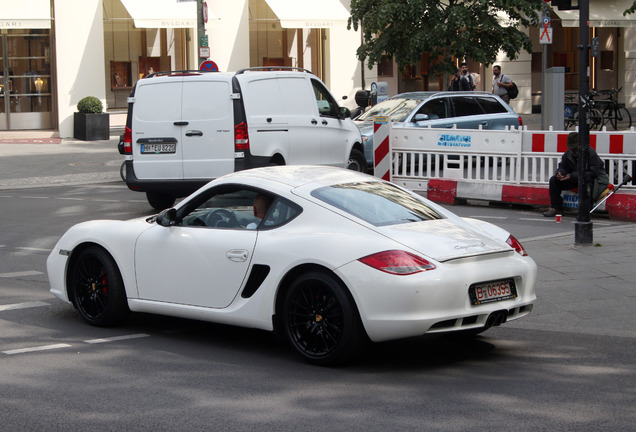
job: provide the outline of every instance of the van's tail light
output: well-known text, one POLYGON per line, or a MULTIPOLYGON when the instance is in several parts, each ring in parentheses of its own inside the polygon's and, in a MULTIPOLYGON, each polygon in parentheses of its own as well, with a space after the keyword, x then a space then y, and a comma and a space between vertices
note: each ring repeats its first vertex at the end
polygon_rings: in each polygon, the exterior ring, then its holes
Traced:
POLYGON ((522 125, 523 127, 523 123, 522 118, 520 115, 518 118, 520 128, 522 125))
POLYGON ((522 256, 528 256, 527 252, 526 251, 521 244, 514 236, 510 235, 506 241, 507 244, 511 246, 514 250, 522 256))
POLYGON ((434 265, 425 259, 404 251, 396 250, 389 250, 370 255, 357 260, 373 268, 390 274, 399 275, 408 275, 435 269, 434 265))
POLYGON ((241 122, 235 126, 235 151, 242 151, 249 150, 249 140, 247 124, 246 122, 241 122))
POLYGON ((130 127, 125 127, 124 136, 124 154, 128 155, 132 155, 132 131, 130 127))

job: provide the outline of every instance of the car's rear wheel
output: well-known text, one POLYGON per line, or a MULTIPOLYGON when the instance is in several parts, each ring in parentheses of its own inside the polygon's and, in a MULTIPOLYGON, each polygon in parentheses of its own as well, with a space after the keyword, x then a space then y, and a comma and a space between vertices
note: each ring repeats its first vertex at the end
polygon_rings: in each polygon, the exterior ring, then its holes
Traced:
POLYGON ((146 194, 148 203, 155 209, 160 211, 168 208, 172 207, 176 199, 176 198, 170 195, 160 193, 148 192, 146 194))
POLYGON ((71 272, 70 283, 70 294, 71 300, 83 319, 88 323, 95 326, 106 326, 119 324, 125 319, 129 312, 122 277, 113 258, 104 249, 95 246, 84 249, 74 262, 71 272))
POLYGON ((282 312, 282 325, 285 336, 291 346, 305 359, 312 363, 322 365, 331 365, 345 362, 353 357, 358 351, 363 341, 364 333, 355 303, 340 281, 325 272, 314 271, 303 274, 292 283, 284 298, 282 312))
POLYGON ((347 169, 359 172, 366 172, 367 167, 365 158, 362 152, 356 149, 352 149, 347 165, 347 169))

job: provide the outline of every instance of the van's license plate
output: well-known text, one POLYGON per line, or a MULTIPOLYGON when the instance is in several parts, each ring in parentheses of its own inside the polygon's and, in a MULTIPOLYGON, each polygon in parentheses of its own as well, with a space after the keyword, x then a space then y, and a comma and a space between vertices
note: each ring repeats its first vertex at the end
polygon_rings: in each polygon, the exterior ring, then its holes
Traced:
POLYGON ((141 153, 145 154, 150 153, 176 153, 176 143, 166 143, 164 144, 141 144, 141 153))
POLYGON ((474 284, 470 286, 469 291, 470 300, 473 305, 477 305, 511 299, 518 297, 513 278, 504 280, 493 281, 484 283, 474 284))

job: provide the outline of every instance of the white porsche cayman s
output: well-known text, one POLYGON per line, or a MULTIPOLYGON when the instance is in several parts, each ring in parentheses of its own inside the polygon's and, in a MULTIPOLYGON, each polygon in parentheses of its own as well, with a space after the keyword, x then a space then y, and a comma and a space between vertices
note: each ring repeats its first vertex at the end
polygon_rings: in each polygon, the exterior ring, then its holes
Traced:
POLYGON ((317 364, 335 364, 351 359, 366 338, 378 342, 440 332, 476 333, 529 314, 535 301, 536 265, 516 239, 504 230, 486 222, 459 217, 428 200, 388 182, 348 170, 313 166, 279 166, 236 172, 213 181, 179 203, 156 216, 126 221, 100 220, 81 223, 70 228, 59 241, 46 261, 52 294, 74 306, 87 323, 98 326, 121 324, 131 310, 278 331, 303 358, 317 364))

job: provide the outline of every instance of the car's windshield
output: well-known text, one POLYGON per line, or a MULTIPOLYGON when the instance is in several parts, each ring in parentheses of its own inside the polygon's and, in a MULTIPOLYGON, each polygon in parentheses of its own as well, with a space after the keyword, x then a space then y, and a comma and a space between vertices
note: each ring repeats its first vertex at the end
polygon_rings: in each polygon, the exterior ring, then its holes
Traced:
POLYGON ((378 182, 362 182, 360 183, 349 183, 319 188, 311 192, 313 196, 337 208, 376 226, 391 225, 444 218, 423 201, 391 184, 378 182))
POLYGON ((374 116, 390 116, 391 121, 398 122, 403 122, 410 113, 421 103, 423 99, 416 99, 397 98, 393 99, 388 99, 373 106, 366 112, 356 119, 359 121, 372 121, 374 116))

